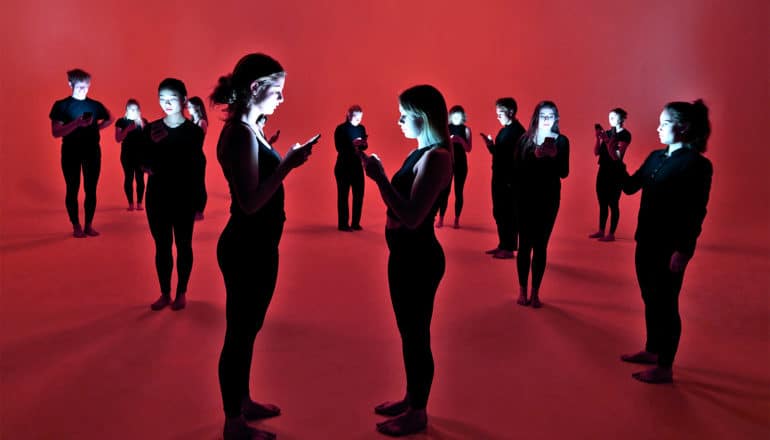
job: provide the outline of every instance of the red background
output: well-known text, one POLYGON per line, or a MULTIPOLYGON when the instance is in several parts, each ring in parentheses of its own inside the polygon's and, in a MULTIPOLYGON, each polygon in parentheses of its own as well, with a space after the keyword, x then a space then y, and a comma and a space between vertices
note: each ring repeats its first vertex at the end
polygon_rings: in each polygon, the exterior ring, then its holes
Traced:
POLYGON ((89 96, 104 103, 116 118, 123 114, 126 98, 137 98, 147 119, 160 118, 156 84, 167 75, 184 80, 191 95, 207 97, 219 76, 230 71, 242 54, 259 51, 275 56, 287 69, 286 100, 268 123, 268 133, 281 128, 280 150, 319 131, 324 135, 310 162, 287 180, 287 225, 278 290, 255 356, 275 360, 271 368, 256 366, 252 378, 273 397, 293 396, 305 403, 285 402, 287 414, 270 426, 285 438, 327 438, 336 432, 352 432, 350 438, 372 437, 369 405, 389 395, 367 393, 386 363, 392 370, 381 389, 386 394, 400 390, 400 358, 384 282, 383 206, 372 185, 367 186, 362 235, 336 234, 333 132, 350 103, 362 104, 371 146, 392 173, 412 146, 397 129, 397 93, 413 84, 430 82, 443 92, 449 104, 463 104, 473 132, 497 133, 494 99, 514 95, 525 126, 537 101, 549 98, 559 105, 562 132, 572 140, 571 173, 565 182, 542 295, 552 309, 536 318, 513 307, 514 263, 490 262, 478 253, 494 244, 489 187, 489 157, 479 141, 471 154, 463 230, 439 233, 450 260, 433 324, 438 366, 434 400, 434 438, 509 438, 523 428, 530 437, 551 438, 569 432, 579 438, 671 436, 736 432, 751 436, 770 432, 769 386, 770 190, 766 174, 770 156, 762 131, 770 125, 770 51, 767 43, 770 6, 763 0, 731 2, 692 0, 621 3, 601 0, 533 2, 345 1, 326 2, 142 1, 111 3, 81 0, 60 3, 34 0, 6 4, 1 18, 3 59, 0 176, 2 374, 0 435, 27 438, 93 438, 86 425, 111 438, 215 437, 220 425, 215 365, 223 328, 223 289, 214 257, 216 239, 226 220, 227 190, 213 154, 221 122, 212 108, 207 140, 209 205, 205 222, 197 224, 190 307, 182 318, 145 312, 157 289, 149 234, 142 213, 126 213, 114 127, 102 131, 103 160, 95 225, 104 236, 80 241, 69 239, 58 140, 51 137, 48 113, 53 102, 69 95, 65 71, 79 66, 94 75, 89 96), (708 216, 683 292, 684 333, 680 357, 685 377, 674 391, 631 387, 625 371, 617 383, 591 376, 617 374, 616 351, 637 348, 642 336, 641 307, 633 274, 632 251, 638 196, 623 198, 619 241, 607 247, 583 238, 596 227, 592 123, 605 124, 608 110, 619 105, 631 114, 626 126, 635 135, 626 159, 632 170, 658 145, 655 129, 662 106, 669 101, 703 98, 710 107, 713 132, 708 153, 715 170, 708 216), (664 427, 616 426, 614 421, 588 423, 594 413, 618 411, 624 417, 658 418, 648 402, 667 409, 672 421, 664 427), (582 339, 543 338, 532 352, 498 350, 523 343, 507 325, 515 321, 525 335, 559 331, 582 339), (570 427, 552 426, 546 411, 571 412, 570 427), (336 406, 358 408, 353 417, 313 412, 336 406), (373 340, 387 347, 383 354, 367 352, 373 340), (470 338, 458 350, 453 331, 470 338), (518 364, 523 355, 538 373, 518 364), (311 364, 325 372, 315 375, 304 368, 311 364), (123 404, 112 401, 120 393, 129 393, 123 404), (690 407, 709 416, 690 418, 690 407), (476 367, 493 370, 476 378, 476 367), (601 339, 604 351, 586 341, 601 339), (146 391, 148 376, 159 381, 146 391), (53 424, 39 422, 54 413, 53 424))

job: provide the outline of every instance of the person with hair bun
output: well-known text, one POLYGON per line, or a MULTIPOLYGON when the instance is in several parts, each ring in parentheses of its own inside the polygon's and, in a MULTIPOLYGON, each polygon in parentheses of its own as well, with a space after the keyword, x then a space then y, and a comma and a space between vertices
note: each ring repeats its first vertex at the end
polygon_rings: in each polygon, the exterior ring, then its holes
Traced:
POLYGON ((393 418, 377 424, 377 430, 387 435, 401 436, 423 431, 427 426, 427 404, 434 373, 434 365, 430 342, 430 326, 436 292, 445 272, 445 255, 436 237, 433 222, 439 208, 439 195, 450 185, 452 174, 452 161, 446 102, 441 93, 431 85, 418 85, 405 90, 399 97, 400 127, 406 139, 416 139, 419 147, 410 153, 399 170, 388 180, 380 159, 375 155, 360 154, 365 166, 366 173, 377 185, 387 208, 385 236, 389 251, 387 271, 391 301, 402 342, 402 348, 406 374, 406 393, 402 400, 383 403, 375 407, 375 413, 393 418))
POLYGON ((346 121, 336 127, 334 134, 335 146, 338 154, 334 169, 337 186, 338 230, 347 232, 361 230, 360 222, 363 202, 365 180, 362 165, 358 153, 367 149, 368 145, 366 129, 361 123, 363 116, 363 109, 358 105, 353 105, 346 111, 346 121), (352 188, 352 213, 350 213, 350 224, 348 224, 349 215, 348 199, 352 188))
POLYGON ((186 293, 193 263, 192 239, 195 213, 202 210, 203 197, 200 190, 203 186, 205 159, 202 151, 204 134, 198 126, 184 117, 183 110, 187 97, 187 91, 183 82, 175 78, 166 78, 158 86, 159 104, 167 116, 144 126, 144 142, 143 167, 149 173, 146 195, 146 208, 149 227, 155 243, 155 264, 162 294, 151 306, 151 310, 158 311, 171 304, 171 309, 177 311, 186 307, 186 293), (172 247, 175 242, 177 253, 177 284, 175 300, 171 303, 171 278, 174 265, 172 247))
POLYGON ((145 190, 144 172, 141 166, 141 157, 144 139, 142 133, 143 128, 148 122, 141 114, 139 103, 134 99, 129 99, 126 104, 125 116, 117 120, 115 124, 115 141, 121 143, 120 161, 124 172, 124 190, 128 203, 127 211, 143 210, 142 204, 145 190), (134 179, 136 183, 136 205, 133 196, 134 188, 134 179))
POLYGON ((642 191, 636 234, 635 266, 637 278, 645 308, 646 340, 645 348, 637 353, 621 355, 621 361, 656 365, 649 369, 633 373, 632 378, 649 383, 669 383, 673 381, 673 364, 681 334, 681 320, 678 304, 685 268, 693 256, 706 214, 713 172, 712 163, 704 155, 711 130, 707 106, 700 99, 693 102, 669 102, 660 114, 657 131, 661 142, 666 148, 653 151, 632 176, 625 172, 623 191, 629 195, 642 191))
POLYGON ((594 155, 599 157, 598 161, 599 167, 596 182, 596 192, 600 208, 599 225, 598 231, 589 235, 589 238, 595 238, 603 242, 610 242, 615 240, 615 233, 620 216, 619 201, 622 188, 623 174, 623 161, 627 147, 631 142, 631 134, 624 126, 628 116, 627 112, 621 108, 615 108, 609 112, 610 130, 604 131, 598 122, 595 127, 596 141, 594 147, 594 155), (610 233, 604 234, 609 210, 611 212, 610 233))
POLYGON ((317 136, 303 145, 294 144, 283 157, 271 147, 258 125, 259 116, 272 114, 282 102, 286 75, 282 66, 274 59, 264 54, 252 53, 241 58, 231 73, 221 77, 210 98, 213 105, 224 106, 227 116, 217 144, 217 156, 231 193, 230 217, 218 241, 217 260, 224 279, 226 294, 226 330, 218 370, 225 417, 224 440, 260 438, 273 439, 275 434, 249 426, 247 421, 277 416, 281 410, 275 405, 257 403, 250 398, 249 379, 255 337, 261 328, 276 285, 279 259, 278 249, 285 219, 283 181, 291 171, 304 163, 310 155, 317 136))

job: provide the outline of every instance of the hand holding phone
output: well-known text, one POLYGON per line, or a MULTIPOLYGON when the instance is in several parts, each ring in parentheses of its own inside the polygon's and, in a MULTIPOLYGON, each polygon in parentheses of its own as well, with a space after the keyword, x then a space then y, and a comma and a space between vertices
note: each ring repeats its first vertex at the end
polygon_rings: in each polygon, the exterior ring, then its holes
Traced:
POLYGON ((482 132, 479 132, 480 135, 487 145, 491 145, 493 144, 493 140, 491 135, 486 134, 482 132))
POLYGON ((91 112, 84 112, 81 116, 79 124, 81 126, 86 126, 90 125, 93 121, 93 113, 91 112))
POLYGON ((303 144, 296 148, 302 148, 311 147, 316 144, 321 136, 321 134, 320 133, 307 140, 304 144, 303 144))

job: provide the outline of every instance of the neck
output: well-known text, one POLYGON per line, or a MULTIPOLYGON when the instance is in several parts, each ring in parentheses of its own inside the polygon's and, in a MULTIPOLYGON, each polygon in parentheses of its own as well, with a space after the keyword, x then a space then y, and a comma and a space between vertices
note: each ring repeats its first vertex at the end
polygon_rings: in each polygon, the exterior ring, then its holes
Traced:
POLYGON ((675 143, 669 144, 667 152, 669 155, 683 147, 683 144, 680 142, 675 143))
POLYGON ((169 125, 177 125, 183 123, 185 119, 183 115, 180 113, 173 113, 175 114, 166 115, 168 116, 164 117, 164 121, 169 125))

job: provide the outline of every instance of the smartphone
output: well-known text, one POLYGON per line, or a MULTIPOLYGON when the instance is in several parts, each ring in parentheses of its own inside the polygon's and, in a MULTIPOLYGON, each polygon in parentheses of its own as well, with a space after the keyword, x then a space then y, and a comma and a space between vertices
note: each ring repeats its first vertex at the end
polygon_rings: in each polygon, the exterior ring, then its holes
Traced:
POLYGON ((309 147, 313 145, 318 142, 318 141, 321 136, 321 134, 319 133, 311 138, 306 142, 300 146, 300 148, 309 147))
POLYGON ((493 138, 489 135, 482 132, 478 133, 486 140, 491 141, 492 139, 493 138))
POLYGON ((84 112, 82 116, 83 119, 88 119, 92 118, 93 114, 92 112, 84 112))
POLYGON ((555 144, 555 138, 551 137, 546 137, 543 142, 543 146, 555 144))

